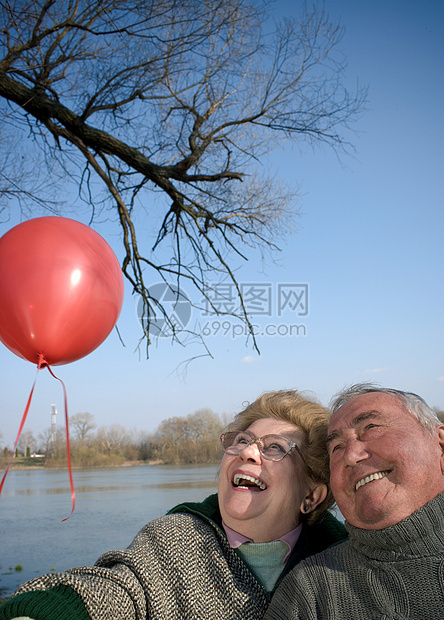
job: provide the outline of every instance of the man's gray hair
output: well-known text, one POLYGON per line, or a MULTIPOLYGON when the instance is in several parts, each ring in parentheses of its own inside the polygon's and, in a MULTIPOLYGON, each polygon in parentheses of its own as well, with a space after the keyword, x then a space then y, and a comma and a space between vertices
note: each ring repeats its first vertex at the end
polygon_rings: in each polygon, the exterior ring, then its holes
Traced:
POLYGON ((387 394, 395 396, 402 402, 406 409, 421 425, 425 430, 432 434, 441 423, 436 414, 421 397, 414 393, 398 390, 391 388, 384 388, 369 382, 364 382, 349 386, 334 396, 330 404, 331 416, 348 401, 361 395, 375 392, 387 394))

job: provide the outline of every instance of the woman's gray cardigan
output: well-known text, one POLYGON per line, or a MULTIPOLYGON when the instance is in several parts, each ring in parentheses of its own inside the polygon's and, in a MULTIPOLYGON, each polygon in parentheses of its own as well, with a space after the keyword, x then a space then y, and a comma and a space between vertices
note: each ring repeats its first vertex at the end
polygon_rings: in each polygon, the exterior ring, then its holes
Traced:
MULTIPOLYGON (((20 616, 49 620, 149 620, 258 620, 262 618, 269 603, 266 593, 252 572, 229 545, 221 524, 216 494, 201 503, 185 504, 176 507, 168 514, 147 524, 138 534, 128 549, 108 552, 101 556, 94 567, 73 568, 62 573, 38 577, 22 585, 14 596, 0 610, 0 620, 4 620, 20 616)), ((287 564, 286 571, 303 558, 346 537, 345 529, 331 514, 327 514, 322 523, 305 527, 287 564)))

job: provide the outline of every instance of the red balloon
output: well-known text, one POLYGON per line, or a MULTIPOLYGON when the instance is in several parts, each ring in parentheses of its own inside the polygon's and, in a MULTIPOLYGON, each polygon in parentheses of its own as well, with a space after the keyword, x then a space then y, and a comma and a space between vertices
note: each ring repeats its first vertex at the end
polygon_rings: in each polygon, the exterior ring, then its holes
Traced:
POLYGON ((39 363, 43 360, 50 365, 60 365, 69 363, 84 357, 98 347, 106 338, 117 322, 123 302, 123 277, 119 263, 113 251, 103 238, 91 228, 77 221, 60 217, 41 217, 24 222, 14 227, 0 238, 0 340, 16 355, 32 362, 39 363))

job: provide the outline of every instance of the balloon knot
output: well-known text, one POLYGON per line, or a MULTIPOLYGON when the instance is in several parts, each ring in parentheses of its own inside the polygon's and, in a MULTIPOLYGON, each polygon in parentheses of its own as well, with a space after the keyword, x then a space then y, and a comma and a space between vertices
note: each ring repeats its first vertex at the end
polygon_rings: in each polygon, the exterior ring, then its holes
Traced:
POLYGON ((45 359, 43 354, 39 354, 39 358, 38 362, 37 367, 39 370, 45 368, 49 366, 48 362, 45 359))

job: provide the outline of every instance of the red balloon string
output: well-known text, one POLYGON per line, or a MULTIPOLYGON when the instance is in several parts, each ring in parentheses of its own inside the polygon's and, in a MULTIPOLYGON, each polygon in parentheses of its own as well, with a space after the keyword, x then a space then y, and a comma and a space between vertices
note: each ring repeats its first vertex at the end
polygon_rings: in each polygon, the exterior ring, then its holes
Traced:
POLYGON ((0 484, 0 496, 9 470, 16 451, 17 446, 26 420, 30 406, 33 394, 37 379, 38 373, 40 369, 40 363, 37 368, 37 372, 29 397, 22 418, 13 450, 12 454, 8 463, 0 484))
POLYGON ((18 444, 24 425, 26 421, 31 402, 39 371, 43 368, 47 367, 50 374, 62 384, 64 395, 65 424, 66 428, 66 440, 67 460, 70 484, 72 504, 71 514, 61 521, 63 522, 70 518, 74 511, 75 507, 75 491, 73 482, 70 449, 68 411, 67 391, 65 385, 61 379, 55 375, 48 364, 45 360, 43 355, 40 353, 37 368, 37 372, 22 418, 14 446, 12 455, 8 463, 0 484, 0 496, 18 444))
POLYGON ((52 376, 56 379, 62 384, 64 395, 65 424, 66 428, 66 444, 67 460, 71 492, 72 506, 71 512, 69 516, 62 520, 62 522, 66 521, 73 514, 75 507, 75 491, 73 482, 71 461, 70 450, 69 427, 68 414, 68 408, 67 393, 65 385, 61 379, 54 374, 49 365, 47 365, 48 370, 52 376))

